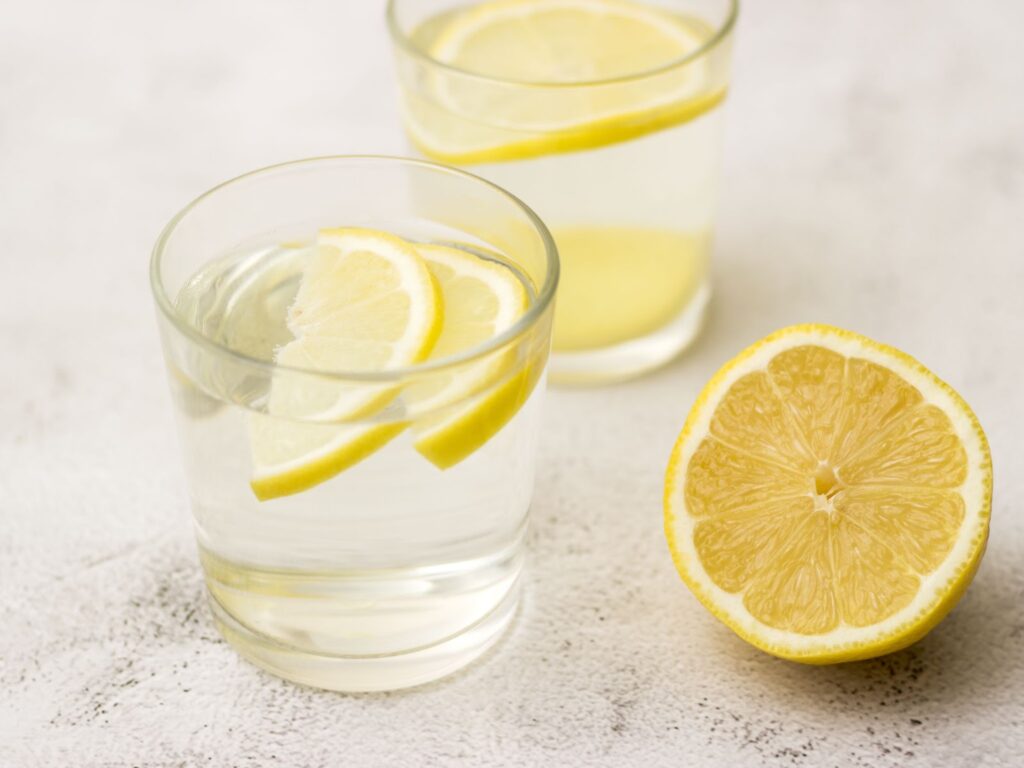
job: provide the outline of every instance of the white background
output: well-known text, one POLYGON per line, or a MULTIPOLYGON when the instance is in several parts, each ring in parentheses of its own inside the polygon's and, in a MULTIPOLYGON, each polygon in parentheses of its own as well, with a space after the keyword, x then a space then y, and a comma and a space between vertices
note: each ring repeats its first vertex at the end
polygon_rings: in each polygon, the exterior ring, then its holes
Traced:
POLYGON ((146 274, 149 250, 161 226, 185 202, 220 180, 271 162, 326 153, 393 152, 403 149, 381 2, 168 1, 0 2, 0 767, 65 766, 572 765, 629 766, 1017 766, 1024 750, 1024 294, 1024 5, 1019 2, 748 0, 739 29, 734 89, 728 103, 725 182, 715 265, 715 300, 708 330, 689 355, 662 371, 632 384, 590 391, 554 391, 548 401, 531 538, 532 574, 521 619, 497 651, 451 679, 406 693, 368 696, 329 695, 279 682, 239 660, 212 630, 202 596, 146 274), (849 327, 912 352, 971 401, 991 440, 996 477, 991 541, 979 574, 959 608, 918 646, 880 660, 820 670, 779 661, 748 647, 701 609, 675 575, 661 533, 661 479, 669 448, 702 382, 741 347, 781 325, 818 320, 849 327))

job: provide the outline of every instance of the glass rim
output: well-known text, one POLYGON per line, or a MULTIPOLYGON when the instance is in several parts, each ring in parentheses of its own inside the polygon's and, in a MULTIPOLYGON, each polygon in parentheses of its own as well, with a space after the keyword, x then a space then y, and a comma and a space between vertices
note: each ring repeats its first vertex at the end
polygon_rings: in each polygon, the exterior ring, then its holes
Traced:
POLYGON ((538 81, 496 77, 460 67, 439 60, 415 44, 399 25, 396 7, 401 0, 388 0, 385 13, 388 28, 393 41, 410 54, 432 65, 458 75, 496 84, 536 88, 567 89, 607 86, 640 81, 680 68, 706 56, 722 42, 734 28, 739 12, 740 0, 725 0, 728 4, 728 12, 720 24, 716 25, 714 31, 702 45, 685 55, 658 66, 609 78, 569 81, 538 81))
POLYGON ((173 216, 160 233, 151 252, 149 273, 151 290, 159 310, 184 337, 215 353, 226 356, 241 364, 258 367, 271 373, 284 372, 329 379, 368 383, 390 382, 409 377, 435 373, 469 363, 498 349, 526 334, 537 322, 553 301, 560 275, 560 262, 554 239, 544 223, 534 211, 516 196, 499 186, 477 175, 439 163, 394 155, 355 154, 317 156, 273 164, 244 173, 217 184, 195 198, 173 216), (546 267, 543 284, 538 287, 536 297, 524 313, 506 330, 483 343, 455 355, 402 367, 376 371, 350 371, 306 368, 288 365, 246 354, 212 338, 198 329, 178 312, 168 294, 161 275, 161 268, 169 239, 186 216, 208 198, 229 187, 261 175, 284 169, 312 165, 340 162, 356 164, 390 164, 412 166, 446 174, 488 187, 510 202, 522 212, 540 237, 545 251, 546 267))

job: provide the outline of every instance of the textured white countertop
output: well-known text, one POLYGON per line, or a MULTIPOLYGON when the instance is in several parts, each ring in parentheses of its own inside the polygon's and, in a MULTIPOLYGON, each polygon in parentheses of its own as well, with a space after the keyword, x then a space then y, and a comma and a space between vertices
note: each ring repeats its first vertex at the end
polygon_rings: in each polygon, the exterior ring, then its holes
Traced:
POLYGON ((1021 2, 748 0, 740 26, 734 88, 728 106, 726 179, 715 268, 716 296, 708 329, 689 355, 659 373, 625 386, 550 394, 533 515, 531 575, 521 619, 495 652, 451 679, 399 694, 348 697, 284 684, 244 663, 215 635, 204 604, 146 276, 150 247, 162 225, 184 203, 219 180, 273 162, 317 154, 402 151, 381 1, 132 3, 127 0, 10 2, 0 9, 0 767, 312 766, 1020 766, 1024 749, 1024 104, 1024 6, 1021 2), (779 326, 809 319, 847 326, 910 351, 965 394, 989 434, 996 474, 991 541, 979 574, 959 608, 922 643, 884 659, 838 667, 810 668, 777 660, 747 646, 705 612, 677 578, 662 538, 660 500, 663 468, 675 434, 702 382, 741 347, 779 326))

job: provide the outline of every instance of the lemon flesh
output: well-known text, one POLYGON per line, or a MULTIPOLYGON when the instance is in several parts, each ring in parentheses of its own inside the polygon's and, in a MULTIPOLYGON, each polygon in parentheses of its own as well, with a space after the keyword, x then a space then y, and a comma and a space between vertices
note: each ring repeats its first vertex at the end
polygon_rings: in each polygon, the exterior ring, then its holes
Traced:
POLYGON ((725 81, 700 57, 684 61, 709 42, 714 30, 702 21, 627 0, 492 0, 426 22, 413 36, 414 42, 433 58, 472 76, 440 70, 424 81, 422 90, 406 93, 407 122, 412 139, 426 155, 449 162, 464 164, 503 161, 595 147, 626 140, 690 120, 715 107, 725 96, 725 81), (557 86, 584 83, 593 84, 568 90, 557 86), (481 80, 479 76, 501 80, 505 85, 481 80))
POLYGON ((703 38, 680 18, 651 6, 625 0, 495 0, 472 6, 454 18, 434 40, 430 52, 439 60, 485 77, 521 82, 566 84, 614 79, 639 74, 668 64, 700 46, 703 38))
MULTIPOLYGON (((489 440, 509 421, 525 400, 533 383, 522 367, 516 371, 516 349, 502 348, 407 387, 402 396, 410 410, 433 414, 419 420, 414 424, 415 448, 439 468, 445 469, 463 460, 489 440)), ((444 323, 430 359, 448 358, 475 348, 507 330, 526 312, 529 299, 524 285, 509 268, 454 248, 432 243, 417 246, 439 288, 445 309, 444 323)))
POLYGON ((845 661, 888 653, 919 639, 951 609, 975 574, 987 538, 992 478, 989 450, 983 431, 964 400, 910 356, 850 332, 819 325, 786 328, 757 343, 720 370, 697 399, 673 452, 666 478, 665 523, 669 546, 681 575, 705 606, 746 640, 775 655, 809 663, 845 661))
MULTIPOLYGON (((281 365, 311 371, 381 371, 403 367, 423 360, 434 346, 441 329, 443 312, 432 276, 414 248, 400 238, 370 230, 345 228, 321 231, 314 255, 306 265, 296 297, 288 311, 287 326, 295 338, 277 350, 274 360, 281 365)), ((260 500, 301 492, 328 479, 377 450, 406 426, 398 422, 331 424, 364 417, 382 408, 398 393, 396 388, 281 369, 275 373, 270 389, 266 414, 253 414, 249 425, 254 470, 250 485, 260 500)))

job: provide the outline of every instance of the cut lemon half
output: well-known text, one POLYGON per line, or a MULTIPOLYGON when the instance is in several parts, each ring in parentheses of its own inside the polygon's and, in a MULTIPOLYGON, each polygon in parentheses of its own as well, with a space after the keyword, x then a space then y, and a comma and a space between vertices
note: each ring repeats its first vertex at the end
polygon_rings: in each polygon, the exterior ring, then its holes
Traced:
MULTIPOLYGON (((386 371, 425 360, 441 332, 443 312, 434 282, 425 264, 410 243, 388 234, 364 229, 344 228, 321 231, 314 254, 305 266, 297 294, 288 311, 287 324, 295 339, 278 349, 274 357, 278 364, 306 371, 386 371)), ((282 369, 273 375, 266 413, 251 416, 250 433, 254 469, 251 485, 258 498, 266 499, 303 491, 337 474, 382 446, 405 426, 399 423, 330 424, 367 416, 385 406, 396 395, 396 388, 282 369)))
POLYGON ((707 60, 684 61, 711 39, 714 30, 704 22, 631 0, 491 0, 425 23, 412 39, 431 57, 460 71, 438 71, 427 81, 424 93, 408 93, 409 125, 414 140, 426 154, 455 163, 490 162, 593 147, 624 140, 694 118, 716 105, 724 97, 724 75, 712 77, 707 60))
POLYGON ((826 663, 867 658, 897 650, 919 639, 945 616, 966 589, 982 557, 988 533, 992 480, 989 446, 977 419, 960 396, 912 357, 854 333, 821 325, 800 325, 776 332, 741 353, 714 376, 695 403, 672 453, 665 484, 665 528, 672 555, 683 580, 710 611, 746 640, 773 655, 808 663, 826 663))
MULTIPOLYGON (((466 458, 494 436, 515 413, 529 394, 527 377, 522 372, 512 373, 517 358, 514 349, 503 348, 475 360, 454 367, 447 373, 437 373, 406 388, 403 397, 408 407, 418 413, 432 413, 414 424, 415 449, 440 468, 448 468, 466 458)), ((456 248, 435 244, 422 244, 417 246, 439 288, 445 308, 444 323, 430 359, 443 359, 477 347, 510 328, 526 311, 530 299, 522 282, 508 267, 456 248)))

